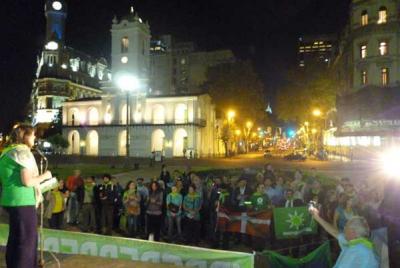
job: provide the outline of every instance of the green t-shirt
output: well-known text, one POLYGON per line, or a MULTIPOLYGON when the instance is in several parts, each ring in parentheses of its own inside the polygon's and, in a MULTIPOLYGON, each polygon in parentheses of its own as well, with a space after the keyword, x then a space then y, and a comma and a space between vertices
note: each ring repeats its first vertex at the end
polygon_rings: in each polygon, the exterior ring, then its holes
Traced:
POLYGON ((269 204, 269 200, 267 196, 265 194, 255 193, 251 196, 250 200, 252 205, 252 206, 255 211, 259 211, 267 209, 269 204))
POLYGON ((2 187, 2 191, 0 199, 0 205, 8 207, 29 206, 33 206, 36 204, 36 200, 34 187, 27 187, 22 184, 21 177, 21 170, 24 168, 19 164, 6 155, 4 153, 0 158, 0 182, 2 187))

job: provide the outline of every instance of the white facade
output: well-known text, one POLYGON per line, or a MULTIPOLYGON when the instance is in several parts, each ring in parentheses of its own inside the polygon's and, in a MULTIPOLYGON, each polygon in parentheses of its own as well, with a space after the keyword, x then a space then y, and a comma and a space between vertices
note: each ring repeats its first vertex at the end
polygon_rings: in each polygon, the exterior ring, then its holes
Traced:
MULTIPOLYGON (((143 98, 130 97, 129 108, 130 157, 149 157, 153 151, 161 151, 165 157, 182 157, 185 151, 187 158, 190 154, 194 157, 208 157, 223 153, 219 147, 219 142, 216 131, 215 108, 208 94, 203 95, 181 96, 162 96, 143 98)), ((122 95, 114 95, 88 101, 74 101, 66 102, 63 107, 63 136, 68 139, 70 146, 67 151, 68 154, 73 154, 99 156, 126 156, 126 106, 127 98, 122 95)))
POLYGON ((114 18, 111 30, 111 38, 112 36, 111 47, 112 77, 116 78, 120 72, 128 72, 134 74, 141 82, 141 84, 147 84, 150 60, 149 62, 150 48, 150 28, 148 23, 144 23, 137 13, 136 14, 132 8, 130 14, 119 21, 115 18, 114 18))

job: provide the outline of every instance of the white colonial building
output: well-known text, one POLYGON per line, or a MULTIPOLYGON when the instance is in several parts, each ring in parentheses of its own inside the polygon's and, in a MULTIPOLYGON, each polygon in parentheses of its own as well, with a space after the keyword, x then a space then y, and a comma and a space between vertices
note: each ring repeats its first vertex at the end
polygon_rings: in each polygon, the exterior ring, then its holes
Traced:
MULTIPOLYGON (((163 92, 155 94, 150 88, 149 74, 150 64, 150 41, 151 35, 149 23, 143 21, 132 8, 130 14, 119 19, 113 18, 111 30, 111 74, 109 80, 100 82, 100 94, 86 98, 67 100, 63 103, 62 111, 63 119, 63 136, 68 139, 70 145, 67 154, 97 156, 116 156, 149 157, 153 152, 168 157, 201 157, 212 156, 225 153, 218 139, 215 108, 209 95, 202 93, 196 93, 180 95, 163 92), (132 77, 121 86, 121 77, 132 77), (129 94, 122 89, 132 89, 129 94)), ((158 79, 165 81, 158 77, 151 76, 151 80, 158 79)))
MULTIPOLYGON (((223 153, 217 137, 215 115, 215 110, 210 97, 206 94, 201 95, 181 96, 163 96, 131 98, 128 124, 130 136, 130 156, 139 157, 149 157, 153 151, 160 152, 166 157, 182 157, 185 151, 187 156, 200 157, 211 156, 223 153)), ((63 107, 63 134, 68 140, 70 144, 67 154, 73 154, 99 156, 126 156, 127 110, 126 97, 119 95, 112 96, 110 95, 95 99, 66 102, 63 107)))

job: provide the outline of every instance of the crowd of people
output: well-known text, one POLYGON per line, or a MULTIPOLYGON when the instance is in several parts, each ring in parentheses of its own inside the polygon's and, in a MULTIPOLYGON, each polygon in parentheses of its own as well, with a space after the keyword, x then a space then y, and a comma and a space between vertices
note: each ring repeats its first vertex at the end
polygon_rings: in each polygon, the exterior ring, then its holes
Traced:
POLYGON ((222 233, 217 229, 217 211, 222 207, 239 212, 270 210, 276 207, 287 207, 306 206, 312 201, 319 211, 320 216, 341 231, 349 220, 357 216, 364 216, 371 226, 378 225, 376 216, 382 197, 375 188, 369 187, 367 182, 355 187, 348 178, 342 178, 337 184, 327 183, 316 175, 316 170, 312 169, 306 173, 296 170, 291 172, 275 170, 270 164, 266 164, 258 173, 244 172, 239 176, 215 175, 199 176, 188 168, 183 172, 176 170, 170 173, 163 164, 159 177, 153 179, 133 178, 125 185, 121 185, 118 179, 106 173, 100 179, 90 175, 83 177, 78 170, 64 181, 60 181, 59 187, 47 193, 45 214, 50 228, 62 229, 69 225, 77 226, 84 232, 94 232, 107 235, 118 233, 124 236, 170 242, 198 245, 203 242, 210 246, 228 249, 231 242, 244 244, 258 250, 268 247, 276 249, 283 246, 274 237, 272 230, 266 240, 256 241, 242 235, 222 233))
MULTIPOLYGON (((60 180, 58 187, 45 193, 45 202, 41 203, 40 183, 54 177, 49 170, 40 175, 32 150, 36 133, 30 125, 18 125, 13 130, 7 145, 0 157, 0 176, 2 187, 0 203, 9 216, 9 234, 6 251, 6 261, 8 267, 35 267, 37 262, 37 206, 44 203, 46 222, 50 228, 63 229, 68 225, 78 227, 84 232, 94 232, 106 235, 122 235, 137 238, 229 249, 230 242, 242 243, 258 251, 266 247, 280 253, 289 247, 298 251, 308 245, 326 239, 328 234, 337 239, 341 250, 335 266, 339 268, 350 267, 377 268, 379 263, 374 251, 374 244, 370 239, 370 230, 383 226, 388 227, 390 262, 399 260, 394 248, 398 248, 399 239, 398 192, 400 181, 393 178, 379 181, 373 186, 366 180, 360 180, 356 186, 347 177, 337 180, 321 177, 314 168, 307 172, 274 170, 271 164, 267 164, 259 171, 249 169, 233 173, 226 171, 203 174, 191 172, 189 167, 183 172, 176 170, 171 174, 164 164, 157 178, 133 178, 123 187, 116 177, 106 174, 98 178, 86 175, 82 176, 79 170, 64 180, 60 180), (244 233, 228 228, 221 228, 220 215, 230 211, 231 215, 238 213, 242 216, 267 214, 277 212, 274 208, 304 207, 309 204, 309 214, 321 225, 318 233, 293 239, 279 240, 274 235, 274 224, 278 227, 279 221, 260 225, 265 226, 262 239, 253 233, 244 233)), ((297 257, 304 254, 294 254, 291 250, 291 255, 297 257)), ((270 222, 262 220, 255 222, 270 222)), ((311 252, 309 247, 305 252, 311 252)))

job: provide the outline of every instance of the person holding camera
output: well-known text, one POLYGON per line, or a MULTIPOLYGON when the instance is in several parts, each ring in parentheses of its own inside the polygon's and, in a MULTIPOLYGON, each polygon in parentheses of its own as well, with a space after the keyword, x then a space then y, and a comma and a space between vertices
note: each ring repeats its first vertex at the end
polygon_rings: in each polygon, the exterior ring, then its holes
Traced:
POLYGON ((331 235, 337 239, 340 247, 341 251, 334 268, 352 268, 356 267, 369 268, 378 268, 379 266, 378 258, 374 251, 374 246, 373 242, 369 240, 370 230, 367 222, 365 218, 356 216, 347 221, 343 233, 339 232, 337 228, 320 217, 319 212, 315 207, 311 206, 309 210, 314 219, 331 235))

